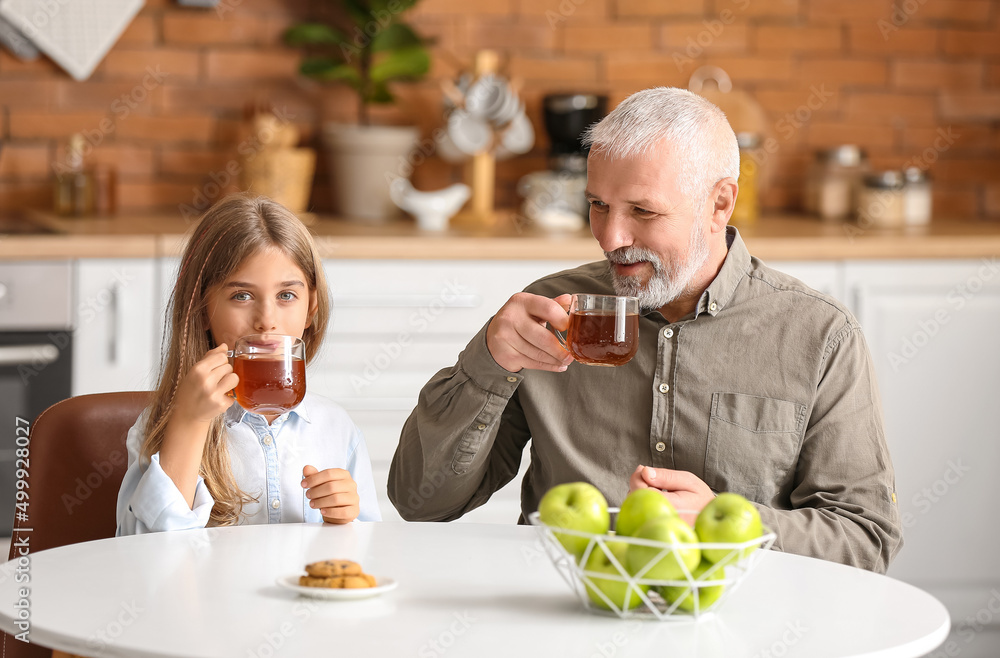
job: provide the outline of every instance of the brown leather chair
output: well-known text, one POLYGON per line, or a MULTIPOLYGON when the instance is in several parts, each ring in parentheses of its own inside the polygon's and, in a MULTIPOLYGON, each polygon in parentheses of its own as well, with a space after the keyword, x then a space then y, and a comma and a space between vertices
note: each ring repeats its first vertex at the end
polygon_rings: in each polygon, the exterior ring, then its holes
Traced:
MULTIPOLYGON (((56 403, 40 414, 30 429, 30 462, 28 466, 29 496, 26 519, 16 507, 9 559, 19 558, 19 540, 26 540, 31 553, 70 544, 115 536, 117 495, 127 467, 126 435, 151 398, 150 392, 115 392, 74 397, 56 403), (21 528, 32 528, 29 533, 21 528)), ((5 658, 49 658, 51 650, 25 643, 3 633, 3 644, 0 653, 5 658)))

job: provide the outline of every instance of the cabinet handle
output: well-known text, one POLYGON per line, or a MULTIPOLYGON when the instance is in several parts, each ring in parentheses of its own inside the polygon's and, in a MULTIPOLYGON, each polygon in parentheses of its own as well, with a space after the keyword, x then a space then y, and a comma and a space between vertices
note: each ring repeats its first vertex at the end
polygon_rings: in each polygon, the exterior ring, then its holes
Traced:
POLYGON ((53 344, 31 344, 27 345, 5 346, 0 347, 0 366, 35 365, 46 365, 55 362, 59 356, 59 350, 53 344))
POLYGON ((436 302, 446 308, 478 308, 483 301, 479 295, 456 295, 448 300, 442 299, 442 295, 427 294, 423 295, 352 295, 334 296, 333 301, 334 308, 383 308, 388 307, 417 308, 429 306, 436 302))

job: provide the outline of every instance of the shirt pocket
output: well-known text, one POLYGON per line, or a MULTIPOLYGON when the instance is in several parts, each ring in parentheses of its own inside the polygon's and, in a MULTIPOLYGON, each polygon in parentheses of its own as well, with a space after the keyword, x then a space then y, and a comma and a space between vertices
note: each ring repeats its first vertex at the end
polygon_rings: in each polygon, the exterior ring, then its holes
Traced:
POLYGON ((705 465, 706 483, 716 492, 733 491, 762 504, 771 504, 788 496, 794 483, 794 469, 797 461, 806 411, 805 405, 789 401, 745 394, 715 392, 712 397, 705 465))

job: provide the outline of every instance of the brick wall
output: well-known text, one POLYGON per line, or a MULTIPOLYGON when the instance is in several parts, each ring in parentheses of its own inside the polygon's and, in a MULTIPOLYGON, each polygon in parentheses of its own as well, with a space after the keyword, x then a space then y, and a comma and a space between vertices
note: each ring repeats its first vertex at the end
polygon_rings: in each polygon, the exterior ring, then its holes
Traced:
MULTIPOLYGON (((531 154, 498 165, 498 201, 506 206, 516 203, 515 182, 525 173, 545 168, 546 141, 541 126, 540 98, 548 92, 582 90, 608 93, 613 104, 637 89, 657 85, 686 86, 691 72, 704 63, 720 66, 765 109, 769 131, 780 147, 767 161, 772 185, 763 197, 765 207, 795 209, 801 202, 802 179, 814 149, 849 141, 866 147, 876 168, 898 167, 915 158, 929 167, 935 186, 935 212, 940 219, 975 217, 1000 219, 1000 0, 707 0, 422 0, 410 18, 424 33, 437 39, 431 80, 399 89, 400 105, 375 113, 379 122, 416 122, 426 134, 442 124, 438 79, 455 76, 482 46, 501 50, 508 73, 518 81, 539 138, 531 154)), ((66 137, 81 129, 97 144, 89 159, 118 166, 120 207, 129 210, 174 209, 213 189, 210 173, 221 178, 239 143, 242 109, 248 102, 270 102, 289 113, 313 145, 321 119, 353 120, 354 104, 345 89, 324 88, 296 76, 299 53, 280 44, 282 30, 309 11, 306 0, 225 0, 232 11, 181 8, 170 0, 147 0, 145 7, 89 81, 78 84, 45 58, 28 64, 0 51, 0 207, 48 207, 51 166, 64 158, 66 137), (150 79, 150 69, 167 75, 163 80, 150 79)), ((431 157, 413 174, 416 185, 427 190, 462 179, 462 169, 431 157)), ((315 210, 330 208, 322 163, 312 196, 315 210)))

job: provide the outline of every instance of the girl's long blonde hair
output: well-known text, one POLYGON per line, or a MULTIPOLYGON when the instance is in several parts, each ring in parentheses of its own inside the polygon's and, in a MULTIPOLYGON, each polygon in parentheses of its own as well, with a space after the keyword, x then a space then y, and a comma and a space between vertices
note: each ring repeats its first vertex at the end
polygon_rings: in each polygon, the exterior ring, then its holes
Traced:
MULTIPOLYGON (((316 309, 302 337, 305 343, 307 364, 316 355, 326 332, 330 311, 329 295, 320 257, 308 230, 292 212, 268 198, 237 195, 224 198, 209 210, 196 228, 184 252, 169 311, 169 346, 146 421, 142 458, 147 462, 161 447, 178 383, 212 346, 206 307, 207 293, 230 277, 247 258, 266 250, 278 249, 290 258, 304 273, 309 290, 316 293, 316 309)), ((240 489, 232 474, 223 417, 221 413, 211 424, 199 470, 215 502, 208 525, 232 525, 238 522, 244 504, 257 499, 240 489)))

